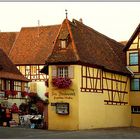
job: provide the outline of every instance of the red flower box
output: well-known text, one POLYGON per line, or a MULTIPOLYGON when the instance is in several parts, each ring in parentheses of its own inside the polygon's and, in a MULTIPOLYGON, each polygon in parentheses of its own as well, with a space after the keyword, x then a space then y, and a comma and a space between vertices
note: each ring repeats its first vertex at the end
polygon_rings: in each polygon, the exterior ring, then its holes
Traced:
POLYGON ((71 79, 67 78, 60 77, 56 78, 53 78, 52 81, 53 86, 60 88, 69 88, 70 87, 72 82, 71 79))
POLYGON ((17 91, 12 91, 11 94, 12 96, 16 96, 18 93, 17 91))
POLYGON ((21 94, 22 97, 28 96, 28 92, 24 91, 22 91, 21 94))
POLYGON ((12 91, 8 90, 6 90, 5 93, 6 97, 7 97, 12 94, 12 91))

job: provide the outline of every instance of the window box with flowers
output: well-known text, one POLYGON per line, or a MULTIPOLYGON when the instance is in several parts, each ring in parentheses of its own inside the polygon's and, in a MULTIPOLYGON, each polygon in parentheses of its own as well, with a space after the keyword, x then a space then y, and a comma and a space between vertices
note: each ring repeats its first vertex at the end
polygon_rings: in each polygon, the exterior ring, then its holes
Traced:
POLYGON ((69 88, 71 86, 72 82, 70 78, 66 77, 65 78, 63 77, 57 77, 52 79, 52 84, 54 87, 61 88, 69 88))
POLYGON ((9 97, 12 93, 12 91, 8 90, 6 90, 5 93, 5 97, 9 97))
POLYGON ((17 91, 13 90, 6 90, 5 93, 5 97, 8 97, 6 98, 10 97, 14 97, 19 93, 17 91))
POLYGON ((12 96, 15 96, 19 93, 17 91, 13 90, 11 93, 12 96))
POLYGON ((28 92, 24 91, 21 92, 21 97, 23 97, 24 99, 24 97, 28 96, 28 92))

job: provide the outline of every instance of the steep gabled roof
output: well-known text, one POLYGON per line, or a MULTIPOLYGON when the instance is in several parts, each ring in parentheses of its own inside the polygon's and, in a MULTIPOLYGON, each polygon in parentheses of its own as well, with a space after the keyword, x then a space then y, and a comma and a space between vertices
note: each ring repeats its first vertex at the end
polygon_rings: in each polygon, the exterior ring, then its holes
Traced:
POLYGON ((12 79, 16 80, 25 81, 30 81, 26 79, 20 72, 12 62, 6 54, 1 48, 0 50, 0 78, 12 79))
POLYGON ((53 48, 52 49, 53 43, 60 27, 60 25, 50 25, 52 26, 48 26, 30 27, 22 28, 11 50, 9 56, 13 62, 13 63, 17 65, 24 64, 22 65, 35 64, 45 64, 45 61, 51 53, 53 48))
POLYGON ((0 48, 3 49, 4 52, 8 55, 11 49, 13 44, 15 41, 18 34, 18 32, 0 32, 0 48))
POLYGON ((71 63, 69 62, 75 63, 79 63, 88 64, 92 66, 97 66, 107 70, 125 74, 130 74, 130 72, 126 69, 125 64, 125 55, 123 51, 124 47, 122 44, 98 32, 91 28, 76 20, 73 20, 73 22, 68 21, 70 20, 65 19, 62 24, 62 26, 59 34, 63 33, 64 31, 62 30, 68 30, 70 35, 71 41, 68 46, 67 49, 63 50, 64 49, 59 49, 59 46, 56 41, 53 52, 52 53, 46 62, 46 63, 50 64, 71 63))
POLYGON ((124 51, 128 51, 127 50, 130 46, 134 40, 140 32, 140 24, 139 24, 130 38, 127 43, 125 49, 124 47, 124 51))

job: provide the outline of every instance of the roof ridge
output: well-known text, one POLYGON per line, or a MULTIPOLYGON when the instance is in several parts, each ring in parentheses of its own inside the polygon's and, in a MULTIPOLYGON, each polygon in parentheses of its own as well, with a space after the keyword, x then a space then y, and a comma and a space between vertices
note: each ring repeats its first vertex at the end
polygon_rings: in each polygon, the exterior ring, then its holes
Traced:
POLYGON ((9 57, 11 53, 13 48, 14 48, 15 43, 20 33, 21 32, 18 32, 15 39, 13 44, 8 54, 9 59, 11 57, 9 57))
POLYGON ((8 32, 9 31, 5 32, 0 32, 0 34, 3 33, 20 33, 18 31, 16 32, 12 31, 8 32))
POLYGON ((45 27, 43 28, 47 27, 51 27, 54 26, 52 27, 56 26, 60 26, 62 24, 56 24, 52 25, 45 25, 35 26, 25 27, 21 27, 21 29, 25 29, 28 28, 26 29, 31 28, 40 28, 45 27))
MULTIPOLYGON (((59 24, 60 27, 58 32, 56 37, 54 41, 53 48, 55 48, 54 47, 57 40, 62 27, 63 22, 62 24, 59 24), (60 25, 61 25, 62 26, 60 26, 60 25)), ((53 49, 52 52, 48 57, 48 58, 53 54, 54 50, 55 49, 53 49)), ((46 62, 45 61, 45 63, 46 63, 46 62)))
POLYGON ((76 47, 72 33, 71 28, 69 24, 70 23, 71 23, 67 18, 66 21, 68 28, 69 31, 72 39, 74 50, 77 60, 78 62, 80 59, 79 54, 76 47))

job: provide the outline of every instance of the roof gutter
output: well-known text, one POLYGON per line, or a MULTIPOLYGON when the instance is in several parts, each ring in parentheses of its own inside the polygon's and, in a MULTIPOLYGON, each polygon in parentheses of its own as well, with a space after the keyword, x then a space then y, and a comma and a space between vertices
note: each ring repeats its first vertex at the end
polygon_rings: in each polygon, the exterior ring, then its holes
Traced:
POLYGON ((127 70, 131 73, 132 77, 134 77, 134 74, 132 70, 127 66, 126 65, 127 70))

